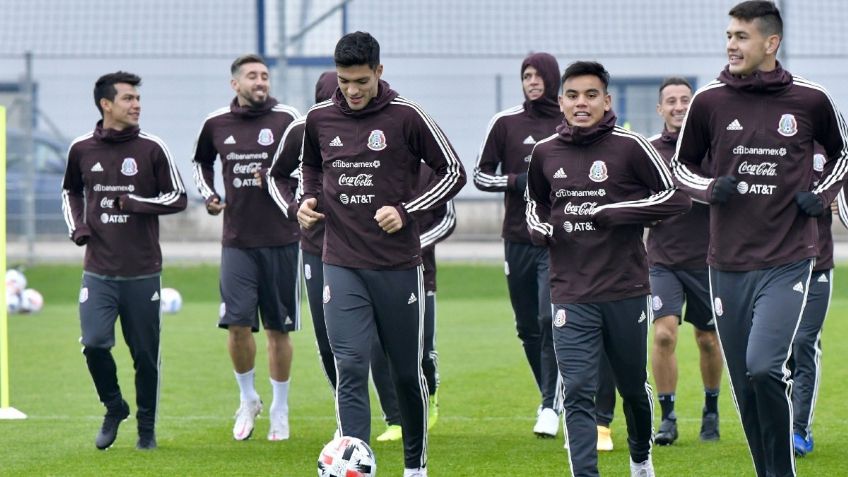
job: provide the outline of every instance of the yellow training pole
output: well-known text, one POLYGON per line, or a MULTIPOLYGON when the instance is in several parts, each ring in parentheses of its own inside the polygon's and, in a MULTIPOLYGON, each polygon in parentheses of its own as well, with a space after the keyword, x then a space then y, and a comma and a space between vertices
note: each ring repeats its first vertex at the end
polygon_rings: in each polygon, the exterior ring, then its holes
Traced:
MULTIPOLYGON (((9 379, 9 347, 8 324, 8 310, 6 300, 6 293, 1 293, 0 298, 0 305, 2 309, 0 313, 0 419, 25 419, 26 415, 20 411, 10 406, 9 379)), ((0 105, 0 271, 5 274, 6 266, 6 108, 0 105)))

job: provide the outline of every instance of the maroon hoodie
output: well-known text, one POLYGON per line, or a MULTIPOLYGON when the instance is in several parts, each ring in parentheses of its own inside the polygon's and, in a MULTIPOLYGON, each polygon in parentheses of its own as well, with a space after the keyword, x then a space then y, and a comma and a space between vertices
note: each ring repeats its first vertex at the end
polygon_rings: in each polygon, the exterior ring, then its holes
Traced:
POLYGON ((727 271, 750 271, 782 265, 817 256, 817 221, 803 213, 794 201, 795 193, 809 190, 813 181, 813 142, 819 142, 824 148, 832 169, 812 190, 824 204, 830 205, 842 186, 848 165, 848 127, 824 87, 787 73, 779 64, 772 72, 757 72, 745 78, 732 76, 726 67, 718 79, 698 90, 692 99, 672 164, 680 185, 696 200, 708 202, 717 176, 734 176, 739 180, 737 191, 724 203, 711 205, 708 262, 710 266, 727 271))
MULTIPOLYGON (((817 219, 818 241, 817 240, 818 250, 814 271, 821 271, 828 270, 834 267, 833 254, 832 226, 833 220, 833 215, 828 205, 824 214, 817 219)), ((824 176, 829 175, 837 161, 831 161, 827 162, 824 149, 817 142, 814 146, 814 153, 812 166, 814 180, 812 186, 816 187, 824 176)))
POLYGON ((264 170, 270 167, 275 153, 289 124, 300 116, 294 108, 279 103, 270 97, 261 108, 249 108, 240 106, 235 97, 229 107, 220 109, 210 114, 205 121, 198 136, 193 156, 194 178, 199 191, 207 203, 221 198, 214 186, 214 166, 216 158, 220 158, 226 196, 226 207, 223 212, 222 245, 229 247, 247 248, 281 246, 297 242, 299 238, 299 228, 296 222, 285 218, 263 186, 263 180, 254 178, 254 172, 264 170))
MULTIPOLYGON (((289 220, 296 220, 296 215, 299 204, 296 189, 299 185, 300 174, 299 167, 302 156, 303 133, 305 122, 305 117, 301 117, 290 124, 284 135, 275 157, 267 179, 272 197, 277 204, 284 212, 289 220), (292 177, 298 177, 294 185, 295 189, 292 188, 292 177)), ((318 256, 322 254, 324 235, 324 221, 319 221, 310 228, 300 230, 301 236, 300 241, 302 250, 307 253, 318 256)), ((337 72, 333 70, 322 73, 316 83, 315 92, 315 102, 319 103, 330 99, 338 87, 337 72)))
POLYGON ((690 199, 674 187, 670 173, 662 158, 644 137, 615 125, 616 116, 610 110, 598 124, 588 128, 569 126, 565 120, 557 130, 557 134, 538 143, 533 151, 528 173, 527 221, 534 242, 549 244, 552 302, 557 304, 603 302, 649 294, 648 265, 642 237, 644 224, 688 211, 690 199))
POLYGON ((304 199, 317 197, 326 217, 324 263, 352 268, 382 270, 410 268, 421 264, 421 250, 418 224, 414 221, 427 212, 443 205, 457 193, 465 183, 465 171, 453 148, 438 125, 416 104, 398 95, 385 81, 380 81, 377 95, 361 110, 350 110, 340 90, 336 90, 332 99, 315 105, 307 115, 304 137, 302 172, 304 199), (392 234, 385 233, 373 218, 377 210, 386 205, 395 207, 403 219, 404 227, 392 234), (436 177, 426 189, 416 192, 422 159, 435 173, 436 177))
POLYGON ((162 268, 162 257, 159 242, 158 215, 171 214, 184 210, 187 204, 186 193, 178 171, 166 146, 158 137, 140 131, 138 127, 122 130, 104 129, 100 120, 93 132, 78 138, 71 144, 63 183, 62 206, 71 239, 79 245, 87 244, 84 261, 84 271, 108 277, 137 277, 159 273, 162 268))
MULTIPOLYGON (((690 269, 703 269, 707 267, 706 260, 709 238, 709 209, 707 205, 694 202, 689 212, 665 219, 649 229, 648 236, 646 243, 649 262, 650 266, 661 265, 671 269, 685 270, 690 269)), ((655 139, 650 142, 668 163, 675 151, 679 133, 665 130, 655 139)))
POLYGON ((473 176, 475 186, 480 190, 492 192, 504 192, 505 212, 501 237, 512 242, 530 243, 525 220, 524 187, 516 186, 517 177, 526 173, 532 149, 537 142, 554 134, 563 117, 558 105, 557 96, 560 85, 559 67, 555 58, 547 53, 537 53, 529 56, 522 62, 520 74, 522 78, 525 69, 532 65, 542 76, 545 90, 543 96, 533 101, 526 97, 523 104, 498 113, 491 120, 484 140, 481 146, 473 176))

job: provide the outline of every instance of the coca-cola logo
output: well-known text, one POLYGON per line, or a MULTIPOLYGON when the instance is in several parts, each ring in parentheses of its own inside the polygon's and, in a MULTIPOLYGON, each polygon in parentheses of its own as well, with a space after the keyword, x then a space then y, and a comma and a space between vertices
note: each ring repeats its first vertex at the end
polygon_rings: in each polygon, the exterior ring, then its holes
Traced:
POLYGON ((346 174, 342 173, 339 178, 338 183, 341 186, 369 187, 373 186, 373 182, 372 180, 373 174, 360 174, 353 176, 347 176, 346 174))
POLYGON ((114 207, 114 203, 115 199, 110 199, 105 197, 101 199, 100 203, 100 207, 102 208, 109 209, 114 207))
POLYGON ((233 174, 251 174, 261 168, 261 162, 251 162, 246 164, 238 163, 233 164, 233 174))
POLYGON ((585 216, 594 214, 595 208, 597 206, 597 202, 586 202, 575 205, 569 202, 565 205, 564 210, 565 214, 585 216))
POLYGON ((765 162, 757 164, 753 163, 748 163, 747 161, 743 161, 738 168, 738 173, 743 175, 764 176, 777 176, 777 163, 769 162, 765 162))

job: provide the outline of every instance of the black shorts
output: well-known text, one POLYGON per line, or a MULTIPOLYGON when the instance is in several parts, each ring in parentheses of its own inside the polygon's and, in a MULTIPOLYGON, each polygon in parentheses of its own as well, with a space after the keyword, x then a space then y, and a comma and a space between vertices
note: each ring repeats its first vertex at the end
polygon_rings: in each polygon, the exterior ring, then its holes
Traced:
POLYGON ((682 318, 700 330, 705 331, 711 331, 715 330, 710 303, 709 278, 709 269, 673 270, 661 265, 650 266, 650 282, 652 294, 652 304, 654 319, 672 315, 677 316, 680 324, 682 318), (684 317, 683 310, 684 301, 686 305, 686 312, 684 317))
POLYGON ((258 332, 260 315, 262 324, 265 329, 286 332, 300 330, 300 253, 298 243, 293 243, 285 246, 277 247, 245 248, 223 247, 222 252, 220 276, 220 291, 222 299, 218 327, 227 328, 231 325, 250 326, 253 332, 258 332))

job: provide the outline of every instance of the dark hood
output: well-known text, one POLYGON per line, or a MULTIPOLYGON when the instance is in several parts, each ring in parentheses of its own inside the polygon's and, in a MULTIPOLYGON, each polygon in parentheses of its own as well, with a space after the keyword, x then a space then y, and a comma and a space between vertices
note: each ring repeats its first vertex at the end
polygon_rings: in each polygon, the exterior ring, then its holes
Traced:
POLYGON ((679 130, 674 132, 670 131, 665 127, 664 128, 660 138, 661 141, 666 143, 675 144, 677 143, 679 135, 679 130))
POLYGON ((772 93, 779 92, 787 88, 792 82, 792 75, 787 71, 783 69, 781 64, 778 62, 776 68, 770 72, 756 71, 750 75, 744 78, 734 75, 729 72, 729 66, 726 66, 717 79, 732 88, 748 92, 761 93, 772 93))
POLYGON ((139 135, 140 129, 138 126, 121 130, 117 130, 109 128, 103 128, 103 121, 102 119, 97 122, 93 135, 96 139, 100 141, 114 143, 128 141, 135 138, 139 135))
POLYGON ((531 116, 554 117, 561 115, 557 98, 559 89, 560 72, 557 60, 551 55, 547 53, 535 53, 526 57, 521 64, 520 77, 523 82, 523 76, 525 69, 529 66, 533 66, 539 73, 543 80, 544 86, 544 93, 542 97, 532 101, 528 99, 526 93, 524 95, 525 98, 524 105, 525 110, 529 112, 531 116))
POLYGON ((615 126, 617 118, 613 111, 609 109, 598 123, 588 128, 580 127, 571 127, 565 119, 557 128, 558 139, 569 144, 582 145, 587 145, 593 143, 611 132, 615 126))
POLYGON ((334 69, 321 74, 315 86, 315 104, 330 99, 333 95, 338 87, 337 73, 334 69))
POLYGON ((240 106, 238 102, 238 97, 233 98, 230 104, 230 111, 236 115, 245 118, 250 118, 262 116, 269 113, 279 102, 274 98, 269 96, 267 100, 261 105, 257 107, 240 106))
POLYGON ((397 92, 391 89, 389 84, 383 80, 379 80, 377 95, 369 101, 369 102, 362 110, 354 110, 350 109, 340 89, 337 88, 332 97, 333 101, 340 109, 344 114, 356 117, 370 115, 383 109, 393 100, 398 96, 397 92))

